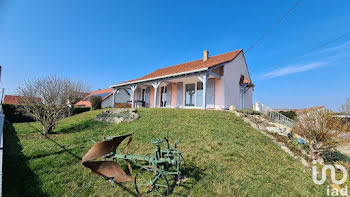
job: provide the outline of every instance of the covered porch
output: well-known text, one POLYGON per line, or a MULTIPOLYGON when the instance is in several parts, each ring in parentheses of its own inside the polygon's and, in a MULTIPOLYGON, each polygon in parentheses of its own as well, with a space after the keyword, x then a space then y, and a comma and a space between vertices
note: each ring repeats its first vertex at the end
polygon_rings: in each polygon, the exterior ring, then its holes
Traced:
POLYGON ((222 76, 222 67, 205 71, 174 76, 168 76, 157 79, 145 80, 144 81, 140 80, 123 85, 123 84, 117 87, 113 87, 115 93, 120 89, 129 89, 131 96, 130 102, 132 107, 146 107, 157 108, 161 107, 170 108, 203 108, 201 109, 214 108, 220 101, 220 94, 223 95, 223 88, 214 87, 220 85, 222 76))

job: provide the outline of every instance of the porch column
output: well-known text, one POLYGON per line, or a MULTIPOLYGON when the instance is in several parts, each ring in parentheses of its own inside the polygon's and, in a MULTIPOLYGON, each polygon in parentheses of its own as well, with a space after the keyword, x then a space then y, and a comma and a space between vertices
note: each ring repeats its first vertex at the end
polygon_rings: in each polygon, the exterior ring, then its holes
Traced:
POLYGON ((158 107, 157 106, 157 102, 156 104, 157 100, 157 91, 160 84, 160 82, 153 82, 152 85, 153 86, 155 91, 154 94, 154 108, 158 107))
POLYGON ((112 101, 111 105, 112 103, 111 107, 114 108, 115 104, 114 106, 115 100, 115 95, 117 91, 120 91, 117 89, 113 89, 112 101))
POLYGON ((137 85, 133 85, 130 87, 132 91, 132 103, 131 108, 134 108, 135 96, 135 91, 137 87, 137 85))
POLYGON ((203 76, 198 76, 198 78, 203 84, 203 109, 206 110, 206 100, 207 86, 208 74, 206 71, 203 76))

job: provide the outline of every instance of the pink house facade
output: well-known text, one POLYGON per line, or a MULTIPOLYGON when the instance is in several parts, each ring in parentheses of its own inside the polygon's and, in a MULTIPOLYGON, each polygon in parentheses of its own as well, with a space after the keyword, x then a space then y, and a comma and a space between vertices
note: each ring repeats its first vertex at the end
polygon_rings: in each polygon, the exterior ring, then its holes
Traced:
POLYGON ((131 94, 130 101, 134 107, 147 107, 156 108, 160 107, 171 108, 191 108, 214 109, 227 109, 233 105, 238 109, 247 108, 252 108, 252 96, 254 89, 244 55, 243 50, 238 50, 210 57, 208 51, 203 51, 203 58, 198 60, 164 68, 155 71, 143 77, 114 85, 110 86, 115 91, 122 89, 130 89, 131 94))

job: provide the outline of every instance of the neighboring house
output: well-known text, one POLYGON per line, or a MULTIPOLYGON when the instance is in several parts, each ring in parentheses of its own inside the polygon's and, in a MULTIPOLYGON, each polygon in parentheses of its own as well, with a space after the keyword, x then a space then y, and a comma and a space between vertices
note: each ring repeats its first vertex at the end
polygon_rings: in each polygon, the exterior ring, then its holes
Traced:
MULTIPOLYGON (((24 103, 21 101, 23 101, 23 97, 19 96, 11 95, 5 95, 4 98, 3 104, 20 104, 24 103)), ((38 103, 42 103, 42 99, 40 98, 36 98, 36 99, 38 103)))
POLYGON ((93 91, 89 93, 88 94, 85 98, 75 104, 75 106, 87 107, 91 107, 91 103, 89 100, 91 96, 98 96, 102 97, 102 102, 101 107, 104 108, 110 107, 114 106, 116 104, 123 104, 127 103, 128 100, 130 100, 130 95, 126 90, 122 90, 115 92, 115 96, 112 95, 114 95, 113 89, 102 89, 94 91, 93 91), (114 97, 115 101, 113 106, 113 97, 114 97))
POLYGON ((252 97, 254 85, 253 86, 244 55, 243 50, 238 50, 210 57, 208 51, 203 51, 203 59, 159 69, 143 77, 110 86, 113 90, 129 89, 131 90, 133 106, 141 102, 147 107, 198 108, 204 108, 227 109, 232 105, 239 109, 244 108, 252 108, 252 97))

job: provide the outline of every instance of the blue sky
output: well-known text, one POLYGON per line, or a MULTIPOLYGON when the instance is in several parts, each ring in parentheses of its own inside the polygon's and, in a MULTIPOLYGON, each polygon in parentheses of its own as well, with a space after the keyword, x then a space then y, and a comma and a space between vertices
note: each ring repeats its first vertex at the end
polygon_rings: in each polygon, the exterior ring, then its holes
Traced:
MULTIPOLYGON (((170 1, 73 1, 69 0, 51 1, 0 0, 0 63, 3 67, 2 86, 6 88, 6 93, 11 94, 24 80, 51 74, 84 81, 93 89, 105 88, 113 84, 142 76, 158 68, 201 58, 203 50, 210 50, 210 56, 242 48, 246 49, 280 18, 296 1, 170 1)), ((350 52, 350 36, 346 36, 324 47, 305 54, 308 51, 340 36, 350 32, 350 1, 346 0, 329 1, 323 0, 304 0, 290 15, 254 48, 245 55, 255 88, 254 99, 275 108, 298 108, 323 105, 335 110, 350 96, 350 52)))

